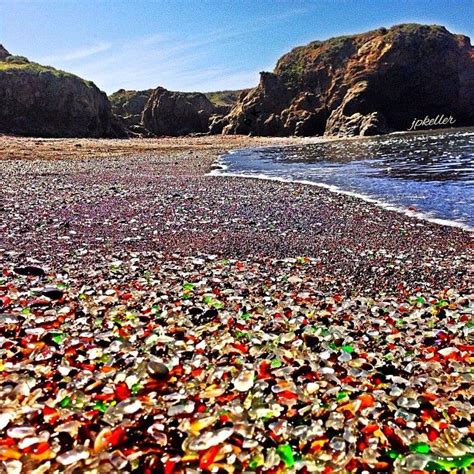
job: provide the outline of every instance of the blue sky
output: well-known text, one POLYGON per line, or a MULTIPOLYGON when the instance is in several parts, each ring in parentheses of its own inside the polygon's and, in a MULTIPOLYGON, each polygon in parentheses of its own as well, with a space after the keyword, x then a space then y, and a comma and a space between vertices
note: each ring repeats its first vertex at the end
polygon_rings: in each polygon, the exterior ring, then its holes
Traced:
POLYGON ((450 31, 474 37, 474 0, 194 0, 0 0, 0 42, 12 53, 26 56, 32 60, 72 72, 93 81, 102 89, 110 93, 120 88, 133 89, 146 89, 160 85, 172 90, 203 91, 244 88, 256 85, 259 71, 272 70, 278 58, 293 47, 318 39, 359 32, 404 22, 435 23, 445 25, 450 31))

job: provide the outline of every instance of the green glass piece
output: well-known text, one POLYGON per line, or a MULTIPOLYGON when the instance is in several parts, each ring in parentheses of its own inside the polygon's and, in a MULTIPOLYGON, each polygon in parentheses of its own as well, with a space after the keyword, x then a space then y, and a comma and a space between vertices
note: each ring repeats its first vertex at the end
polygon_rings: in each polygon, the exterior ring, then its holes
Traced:
POLYGON ((441 471, 458 468, 466 468, 474 464, 474 454, 469 453, 462 456, 439 457, 434 460, 429 462, 426 468, 429 471, 441 471))
POLYGON ((265 421, 265 422, 270 420, 274 418, 275 416, 275 414, 271 412, 269 412, 265 414, 266 415, 262 417, 263 421, 265 421))
POLYGON ((342 348, 343 351, 349 353, 353 353, 354 351, 354 349, 352 345, 343 345, 342 348))
POLYGON ((140 384, 138 383, 136 383, 132 385, 131 390, 132 393, 135 397, 141 389, 142 388, 140 384))
POLYGON ((421 304, 422 304, 426 301, 425 300, 424 298, 420 296, 420 298, 419 296, 416 300, 416 303, 421 304))
POLYGON ((246 313, 241 316, 242 318, 243 319, 247 321, 247 320, 251 318, 251 314, 250 313, 246 313))
POLYGON ((108 405, 104 402, 100 400, 98 401, 97 401, 93 408, 103 413, 104 413, 107 411, 108 405))
POLYGON ((264 464, 264 459, 262 455, 258 454, 251 459, 249 463, 249 468, 252 469, 256 469, 264 464))
POLYGON ((31 312, 30 308, 24 308, 23 310, 22 308, 21 314, 30 314, 31 312))
POLYGON ((234 334, 236 338, 240 340, 245 339, 247 339, 249 336, 250 335, 246 332, 240 331, 236 331, 234 334))
POLYGON ((52 336, 52 339, 55 343, 60 344, 67 336, 65 334, 61 333, 57 333, 52 336))
POLYGON ((213 299, 211 296, 204 296, 203 299, 204 304, 209 305, 212 303, 213 299))
POLYGON ((422 454, 428 454, 431 450, 430 446, 427 444, 423 442, 417 442, 410 444, 409 448, 411 452, 422 454))
POLYGON ((183 291, 192 291, 194 289, 195 285, 191 283, 185 283, 183 286, 183 291))
POLYGON ((387 452, 388 456, 392 459, 396 459, 401 456, 401 454, 394 450, 388 450, 387 452))
POLYGON ((271 362, 271 368, 280 368, 282 366, 282 362, 278 359, 273 359, 271 362))
POLYGON ((330 348, 335 351, 336 349, 337 351, 337 345, 333 342, 332 341, 329 345, 330 348))
POLYGON ((347 397, 348 397, 348 393, 344 391, 339 392, 336 396, 336 400, 338 400, 338 401, 343 399, 347 397))
POLYGON ((284 445, 279 445, 276 449, 277 453, 287 468, 290 468, 294 466, 294 458, 291 446, 288 444, 282 444, 284 445))
POLYGON ((59 405, 63 408, 65 408, 69 406, 71 402, 71 398, 69 396, 65 396, 59 403, 59 405))

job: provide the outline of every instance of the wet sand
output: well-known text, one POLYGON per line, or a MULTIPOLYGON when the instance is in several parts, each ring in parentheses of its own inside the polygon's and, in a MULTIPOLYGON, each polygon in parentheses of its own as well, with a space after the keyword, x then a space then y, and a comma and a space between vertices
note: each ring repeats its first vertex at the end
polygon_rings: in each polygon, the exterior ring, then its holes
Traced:
POLYGON ((204 472, 208 471, 315 472, 407 471, 470 465, 472 373, 472 311, 469 306, 470 235, 461 229, 436 225, 382 209, 362 201, 312 186, 206 175, 219 154, 234 147, 271 145, 275 140, 227 137, 131 141, 45 140, 0 137, 0 264, 4 275, 0 281, 0 314, 1 426, 0 459, 11 472, 53 472, 64 469, 86 472, 204 472))

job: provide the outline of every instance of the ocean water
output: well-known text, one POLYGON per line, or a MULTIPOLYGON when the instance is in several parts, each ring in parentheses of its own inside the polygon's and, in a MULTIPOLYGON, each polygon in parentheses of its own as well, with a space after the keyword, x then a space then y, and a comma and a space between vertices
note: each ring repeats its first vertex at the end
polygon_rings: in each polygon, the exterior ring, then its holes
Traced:
POLYGON ((432 221, 474 229, 474 128, 423 132, 400 133, 376 137, 313 142, 304 145, 258 148, 237 150, 222 156, 212 175, 228 175, 301 182, 327 187, 333 191, 351 194, 383 206, 432 221))

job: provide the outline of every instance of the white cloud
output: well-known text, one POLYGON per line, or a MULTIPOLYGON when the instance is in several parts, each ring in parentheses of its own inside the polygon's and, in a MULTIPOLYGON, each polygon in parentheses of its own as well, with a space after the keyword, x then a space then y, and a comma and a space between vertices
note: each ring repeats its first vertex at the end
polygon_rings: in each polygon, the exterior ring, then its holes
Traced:
POLYGON ((62 62, 73 61, 90 57, 108 50, 112 47, 112 43, 108 42, 101 42, 94 45, 82 47, 80 48, 71 50, 62 54, 49 56, 44 57, 39 59, 39 62, 44 63, 49 63, 62 62))
POLYGON ((42 58, 38 61, 65 69, 87 79, 94 81, 99 87, 110 93, 120 88, 141 90, 161 85, 172 90, 197 91, 248 88, 257 85, 260 70, 272 70, 273 66, 267 69, 261 68, 254 71, 245 70, 231 61, 227 66, 216 63, 212 56, 213 48, 235 40, 300 15, 309 13, 308 9, 301 8, 275 15, 270 15, 242 23, 235 27, 224 27, 189 36, 180 36, 157 32, 137 38, 125 39, 111 43, 103 42, 77 49, 55 56, 42 58))

